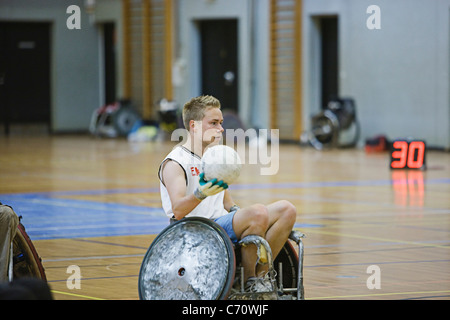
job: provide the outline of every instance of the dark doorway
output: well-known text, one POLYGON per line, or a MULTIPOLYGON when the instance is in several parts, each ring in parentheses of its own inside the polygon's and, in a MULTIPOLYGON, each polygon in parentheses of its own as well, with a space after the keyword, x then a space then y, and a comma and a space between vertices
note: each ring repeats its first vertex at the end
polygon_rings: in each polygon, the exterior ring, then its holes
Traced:
POLYGON ((0 114, 8 134, 9 123, 45 123, 50 130, 51 113, 50 100, 50 23, 26 23, 0 22, 0 75, 3 75, 3 85, 0 85, 0 114))
POLYGON ((104 65, 104 73, 105 95, 105 103, 108 104, 113 103, 117 100, 116 93, 116 31, 114 23, 106 23, 103 25, 104 65))
POLYGON ((321 104, 322 108, 326 107, 329 101, 338 97, 338 91, 339 87, 338 78, 338 24, 338 16, 333 16, 331 17, 324 17, 320 18, 321 38, 321 80, 321 104))
POLYGON ((201 75, 202 87, 202 94, 206 94, 213 95, 221 101, 222 108, 238 112, 238 47, 237 43, 238 27, 238 23, 236 19, 228 19, 226 20, 205 20, 200 22, 201 42, 201 65, 202 71, 201 75))

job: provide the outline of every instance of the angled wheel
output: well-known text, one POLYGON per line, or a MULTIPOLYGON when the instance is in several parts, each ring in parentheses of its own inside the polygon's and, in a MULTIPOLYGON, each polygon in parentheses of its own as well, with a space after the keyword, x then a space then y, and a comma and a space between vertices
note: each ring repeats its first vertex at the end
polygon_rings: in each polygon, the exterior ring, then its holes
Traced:
POLYGON ((145 300, 212 300, 223 299, 227 297, 233 283, 235 270, 235 258, 233 246, 226 232, 217 224, 209 219, 194 217, 180 220, 165 228, 155 239, 149 248, 143 260, 139 275, 139 298, 145 300))
MULTIPOLYGON (((298 263, 299 259, 297 252, 289 241, 287 241, 276 258, 274 262, 274 267, 277 272, 277 284, 280 280, 280 274, 279 265, 281 262, 282 268, 281 272, 282 282, 282 288, 297 288, 298 267, 298 263)), ((291 293, 297 298, 298 298, 296 293, 291 293)))
POLYGON ((32 277, 41 279, 46 281, 46 276, 45 271, 40 258, 31 240, 25 230, 25 227, 20 223, 19 223, 16 234, 13 240, 13 279, 19 278, 32 277))

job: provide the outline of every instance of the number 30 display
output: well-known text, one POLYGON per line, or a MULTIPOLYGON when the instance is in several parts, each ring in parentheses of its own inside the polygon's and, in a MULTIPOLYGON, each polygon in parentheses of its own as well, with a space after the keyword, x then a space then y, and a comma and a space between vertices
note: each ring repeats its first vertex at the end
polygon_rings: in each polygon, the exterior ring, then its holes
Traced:
POLYGON ((413 141, 397 140, 392 143, 391 158, 390 165, 391 169, 426 169, 426 146, 424 141, 413 141))

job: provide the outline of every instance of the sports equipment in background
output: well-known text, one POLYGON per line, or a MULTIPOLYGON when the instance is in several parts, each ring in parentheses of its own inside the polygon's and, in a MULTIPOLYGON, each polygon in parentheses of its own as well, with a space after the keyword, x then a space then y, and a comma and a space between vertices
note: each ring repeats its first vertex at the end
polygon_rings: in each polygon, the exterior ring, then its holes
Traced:
POLYGON ((106 105, 94 110, 91 119, 89 130, 93 135, 100 136, 104 136, 112 138, 120 136, 127 136, 132 130, 136 122, 140 121, 141 119, 140 115, 134 110, 131 104, 128 100, 121 100, 121 101, 106 105))
POLYGON ((202 158, 202 162, 201 167, 204 174, 204 178, 207 182, 212 179, 222 180, 228 185, 232 183, 239 177, 242 165, 240 158, 238 154, 233 148, 223 145, 217 145, 211 147, 207 149, 202 158))
POLYGON ((312 118, 312 124, 311 129, 308 133, 308 140, 311 145, 318 150, 340 147, 354 147, 358 141, 360 132, 359 124, 356 118, 356 109, 354 100, 348 98, 331 100, 328 104, 327 108, 317 115, 312 118))

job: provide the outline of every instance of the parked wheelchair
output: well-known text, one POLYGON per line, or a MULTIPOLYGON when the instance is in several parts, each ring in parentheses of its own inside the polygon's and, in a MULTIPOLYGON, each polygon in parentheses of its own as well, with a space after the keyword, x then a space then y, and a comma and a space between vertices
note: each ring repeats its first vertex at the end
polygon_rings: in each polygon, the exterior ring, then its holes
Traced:
POLYGON ((234 246, 223 228, 213 221, 205 218, 197 217, 191 217, 182 219, 171 224, 162 231, 153 241, 144 257, 139 274, 138 285, 140 300, 221 300, 225 299, 236 300, 304 300, 303 271, 303 262, 304 248, 302 240, 306 235, 298 231, 292 231, 288 240, 274 261, 269 244, 264 238, 254 235, 247 236, 234 246), (272 284, 273 291, 253 293, 244 292, 243 268, 240 263, 240 247, 251 245, 257 246, 258 263, 268 264, 268 276, 272 284), (298 251, 294 248, 293 243, 297 243, 298 251))
POLYGON ((354 100, 350 98, 337 98, 329 101, 327 107, 317 115, 312 118, 311 130, 306 134, 309 142, 315 149, 320 150, 336 148, 352 148, 356 146, 360 136, 360 125, 356 116, 356 105, 354 100))

